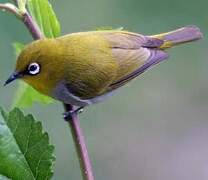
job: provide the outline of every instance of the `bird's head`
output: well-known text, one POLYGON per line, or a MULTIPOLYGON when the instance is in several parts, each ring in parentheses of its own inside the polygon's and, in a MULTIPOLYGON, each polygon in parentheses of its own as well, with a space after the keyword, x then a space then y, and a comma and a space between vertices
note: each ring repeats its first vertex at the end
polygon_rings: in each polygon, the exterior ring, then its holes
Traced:
POLYGON ((15 70, 8 79, 5 83, 5 85, 6 85, 17 79, 21 79, 33 87, 37 90, 44 94, 49 95, 54 86, 57 84, 64 75, 64 64, 62 64, 64 60, 62 52, 63 52, 61 45, 58 45, 56 41, 51 39, 46 39, 42 40, 36 41, 28 45, 23 49, 18 58, 17 61, 15 70), (63 61, 60 60, 63 59, 63 61))

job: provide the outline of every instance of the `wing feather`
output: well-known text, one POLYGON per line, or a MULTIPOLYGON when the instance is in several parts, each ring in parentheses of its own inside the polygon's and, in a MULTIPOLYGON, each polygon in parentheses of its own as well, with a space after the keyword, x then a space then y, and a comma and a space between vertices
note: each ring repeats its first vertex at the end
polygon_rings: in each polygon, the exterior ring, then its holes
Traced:
POLYGON ((103 36, 107 39, 109 43, 111 48, 126 49, 130 50, 131 49, 139 49, 147 40, 145 36, 139 34, 127 32, 127 31, 112 31, 104 33, 103 32, 103 36))
POLYGON ((104 93, 104 94, 114 90, 124 85, 128 82, 141 74, 154 65, 168 58, 168 54, 164 51, 160 50, 160 46, 165 42, 160 39, 135 33, 128 32, 124 31, 117 32, 107 32, 102 35, 108 40, 113 56, 118 63, 119 67, 117 73, 117 75, 114 80, 109 86, 104 93))
POLYGON ((163 51, 159 50, 150 50, 150 54, 151 54, 149 58, 142 64, 144 65, 139 66, 136 70, 127 75, 110 85, 108 91, 111 91, 120 87, 124 85, 128 82, 141 74, 154 65, 157 64, 162 61, 168 58, 169 57, 167 53, 163 51))

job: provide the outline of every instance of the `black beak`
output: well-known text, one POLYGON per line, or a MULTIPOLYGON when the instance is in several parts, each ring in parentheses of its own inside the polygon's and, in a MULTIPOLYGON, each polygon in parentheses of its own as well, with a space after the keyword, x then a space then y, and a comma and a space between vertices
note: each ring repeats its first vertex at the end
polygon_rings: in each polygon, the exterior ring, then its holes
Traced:
POLYGON ((15 72, 12 74, 11 75, 8 79, 4 84, 4 86, 5 86, 15 80, 22 77, 22 73, 16 72, 15 72))

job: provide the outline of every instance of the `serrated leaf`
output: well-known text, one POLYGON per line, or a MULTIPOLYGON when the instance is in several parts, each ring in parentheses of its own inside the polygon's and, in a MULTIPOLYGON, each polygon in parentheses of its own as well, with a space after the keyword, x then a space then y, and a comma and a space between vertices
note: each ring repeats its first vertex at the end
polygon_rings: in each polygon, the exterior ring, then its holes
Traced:
MULTIPOLYGON (((18 85, 18 86, 12 105, 12 107, 20 107, 25 108, 30 106, 35 102, 47 104, 52 103, 55 101, 51 98, 42 94, 41 94, 30 86, 25 83, 20 81, 18 85)), ((13 43, 13 47, 15 48, 15 53, 17 57, 21 51, 24 47, 24 45, 20 43, 13 43)))
POLYGON ((53 153, 54 147, 49 144, 49 139, 47 133, 43 132, 42 127, 40 122, 36 122, 31 115, 24 116, 24 115, 20 110, 16 108, 8 114, 1 110, 0 117, 0 173, 3 177, 14 180, 26 179, 31 180, 47 180, 51 178, 53 173, 53 165, 55 159, 53 153))
POLYGON ((60 35, 60 25, 55 14, 51 5, 48 0, 28 0, 28 6, 30 13, 34 19, 35 19, 41 30, 47 38, 52 38, 56 37, 60 35))

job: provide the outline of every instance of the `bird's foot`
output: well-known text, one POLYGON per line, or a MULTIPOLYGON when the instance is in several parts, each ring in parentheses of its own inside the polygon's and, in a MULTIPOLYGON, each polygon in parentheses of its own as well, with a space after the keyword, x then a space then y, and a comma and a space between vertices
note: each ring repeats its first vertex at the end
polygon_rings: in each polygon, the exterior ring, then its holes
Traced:
POLYGON ((74 110, 71 110, 64 113, 63 114, 65 120, 67 121, 72 120, 73 116, 79 114, 77 113, 82 113, 83 111, 83 107, 80 107, 74 110))

